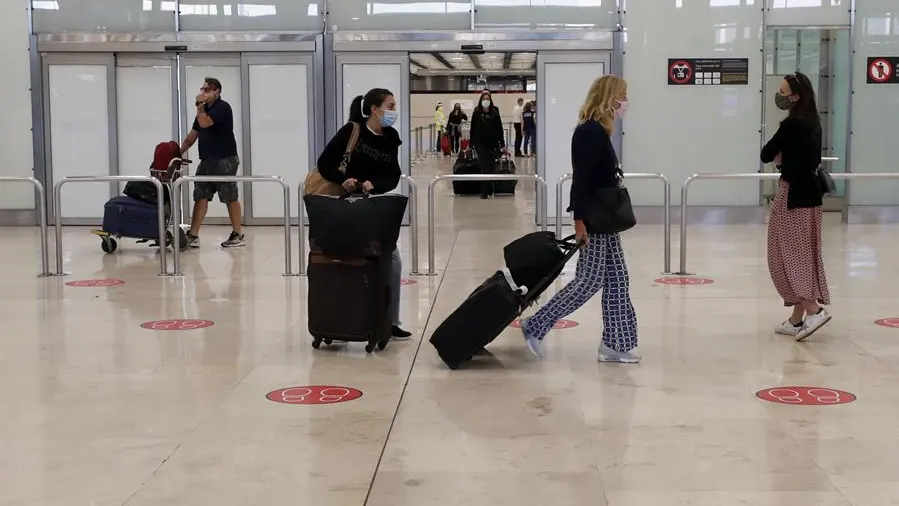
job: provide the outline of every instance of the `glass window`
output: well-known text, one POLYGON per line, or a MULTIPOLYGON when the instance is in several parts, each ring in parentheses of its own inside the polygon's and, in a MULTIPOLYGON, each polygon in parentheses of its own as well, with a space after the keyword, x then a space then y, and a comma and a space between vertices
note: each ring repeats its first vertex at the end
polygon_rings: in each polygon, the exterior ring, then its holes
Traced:
POLYGON ((32 0, 34 31, 38 33, 95 32, 137 33, 144 32, 173 32, 175 27, 175 0, 143 0, 133 1, 111 0, 32 0))
POLYGON ((513 29, 615 29, 619 22, 618 11, 615 0, 474 0, 475 10, 475 29, 487 30, 500 28, 513 29))
POLYGON ((377 1, 361 0, 337 0, 329 3, 328 22, 332 31, 385 30, 469 30, 471 25, 470 0, 381 0, 377 1))
POLYGON ((322 31, 324 21, 322 0, 237 0, 180 0, 181 27, 183 31, 264 31, 268 30, 287 31, 322 31))

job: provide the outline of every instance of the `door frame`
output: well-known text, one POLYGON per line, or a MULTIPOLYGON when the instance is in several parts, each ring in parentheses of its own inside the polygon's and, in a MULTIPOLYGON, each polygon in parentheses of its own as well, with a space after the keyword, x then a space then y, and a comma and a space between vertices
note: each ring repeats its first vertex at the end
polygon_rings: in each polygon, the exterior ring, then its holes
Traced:
MULTIPOLYGON (((35 177, 45 186, 48 224, 56 225, 57 215, 52 189, 56 181, 54 175, 52 159, 52 147, 50 93, 50 65, 88 65, 105 66, 107 71, 107 113, 109 148, 107 153, 109 164, 109 175, 118 175, 117 99, 116 66, 114 53, 65 53, 63 54, 41 54, 41 83, 42 101, 41 106, 42 118, 43 152, 40 158, 41 163, 35 163, 35 177)), ((67 218, 62 220, 62 225, 75 226, 96 225, 96 218, 67 218)), ((118 194, 118 183, 108 183, 110 195, 118 194)))
MULTIPOLYGON (((321 122, 324 99, 322 92, 322 83, 317 78, 314 53, 306 52, 276 53, 263 53, 242 53, 240 58, 242 90, 242 125, 243 155, 241 161, 246 175, 254 175, 252 156, 252 137, 250 97, 250 65, 306 65, 307 77, 307 111, 309 111, 308 124, 308 158, 306 162, 308 167, 313 167, 317 159, 319 140, 322 136, 322 127, 321 122)), ((281 224, 281 218, 256 218, 253 213, 253 184, 247 183, 244 187, 244 222, 250 226, 281 224)), ((290 195, 292 200, 296 197, 296 188, 291 187, 290 195)), ((293 213, 295 206, 302 205, 302 201, 297 201, 291 205, 293 213)))
MULTIPOLYGON (((538 117, 539 119, 540 104, 546 104, 546 65, 572 63, 594 64, 599 63, 603 65, 603 75, 608 75, 613 72, 613 51, 610 49, 605 51, 577 51, 567 50, 563 51, 547 50, 538 51, 536 63, 537 73, 537 89, 538 117)), ((546 137, 547 131, 545 121, 537 120, 537 174, 546 179, 547 193, 555 193, 557 181, 547 180, 546 170, 548 161, 546 157, 546 137)), ((621 153, 623 129, 617 128, 612 136, 613 146, 621 153)), ((555 218, 551 223, 555 224, 555 220, 562 219, 563 225, 569 225, 573 223, 567 212, 564 216, 555 218)), ((535 211, 535 223, 540 226, 539 212, 535 211)), ((547 215, 548 222, 552 213, 548 210, 547 215)), ((543 198, 548 201, 548 194, 543 198)))

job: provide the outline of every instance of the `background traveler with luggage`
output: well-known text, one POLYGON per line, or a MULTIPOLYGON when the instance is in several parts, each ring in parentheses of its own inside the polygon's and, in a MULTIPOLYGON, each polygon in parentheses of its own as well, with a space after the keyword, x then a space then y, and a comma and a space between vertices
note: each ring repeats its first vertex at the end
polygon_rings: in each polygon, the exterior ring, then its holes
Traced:
MULTIPOLYGON (((505 148, 504 131, 499 109, 492 102, 490 91, 483 91, 479 101, 472 114, 470 135, 472 148, 474 149, 482 174, 496 174, 496 162, 505 148)), ((481 184, 481 199, 486 199, 494 193, 493 182, 486 181, 481 184)))
POLYGON ((532 102, 528 102, 524 107, 524 110, 522 114, 523 128, 523 143, 521 147, 521 151, 524 156, 531 157, 535 156, 536 122, 536 114, 534 110, 534 106, 532 102))
POLYGON ((793 337, 801 342, 830 321, 831 315, 821 306, 831 303, 822 255, 822 193, 826 190, 819 181, 826 174, 821 174, 822 129, 812 84, 807 76, 799 72, 786 75, 775 97, 777 108, 788 111, 788 117, 781 122, 777 131, 760 152, 762 163, 775 162, 781 175, 772 205, 767 235, 767 256, 771 278, 785 305, 793 309, 792 315, 775 329, 776 333, 793 337))
MULTIPOLYGON (((399 148, 402 143, 399 134, 393 127, 398 115, 395 98, 389 90, 376 88, 354 98, 349 113, 350 122, 341 128, 324 149, 317 162, 318 171, 324 180, 342 185, 346 192, 352 193, 360 189, 364 192, 377 195, 390 192, 398 186, 402 172, 399 163, 399 148), (348 146, 354 136, 354 132, 358 132, 355 147, 348 150, 348 146)), ((408 339, 412 334, 400 328, 399 309, 402 262, 398 247, 392 251, 389 285, 390 293, 389 304, 392 327, 391 331, 393 339, 408 339)))
POLYGON ((453 154, 457 154, 460 150, 460 144, 462 133, 461 127, 463 122, 468 122, 468 117, 463 111, 460 103, 455 103, 453 109, 449 115, 447 122, 447 133, 450 137, 451 141, 451 149, 453 154))
POLYGON ((608 75, 594 81, 579 114, 578 125, 573 134, 571 153, 573 172, 569 210, 573 211, 576 237, 587 244, 581 249, 574 280, 569 283, 532 317, 522 321, 521 329, 528 347, 535 356, 542 357, 542 340, 558 320, 574 312, 602 290, 603 333, 597 359, 603 362, 635 363, 641 358, 632 351, 637 345, 637 322, 629 291, 629 277, 618 233, 603 233, 591 227, 588 217, 596 214, 596 197, 597 189, 614 188, 620 184, 620 172, 618 159, 611 141, 615 120, 624 114, 628 107, 626 82, 620 77, 608 75))
MULTIPOLYGON (((181 152, 186 153, 195 142, 199 141, 199 163, 196 176, 235 176, 238 170, 239 160, 233 122, 233 112, 230 104, 221 98, 222 86, 218 79, 207 77, 196 100, 196 117, 191 130, 181 145, 181 152)), ((220 201, 227 206, 232 232, 227 240, 221 243, 222 248, 236 247, 245 245, 245 237, 242 231, 242 215, 237 183, 218 183, 196 182, 193 191, 194 205, 190 230, 186 235, 188 247, 199 247, 199 232, 208 209, 208 203, 218 193, 220 201)))

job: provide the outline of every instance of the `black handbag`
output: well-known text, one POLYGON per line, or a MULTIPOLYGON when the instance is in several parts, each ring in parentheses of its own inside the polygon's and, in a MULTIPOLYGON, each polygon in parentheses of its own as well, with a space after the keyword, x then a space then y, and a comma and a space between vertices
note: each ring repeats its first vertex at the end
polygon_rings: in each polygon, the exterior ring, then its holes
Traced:
POLYGON ((819 165, 815 173, 817 183, 822 195, 827 195, 836 193, 836 187, 835 182, 829 172, 823 166, 819 165))
POLYGON ((592 234, 606 234, 619 233, 630 229, 637 225, 629 193, 623 182, 623 175, 619 170, 617 186, 597 188, 592 194, 588 207, 587 223, 592 234))

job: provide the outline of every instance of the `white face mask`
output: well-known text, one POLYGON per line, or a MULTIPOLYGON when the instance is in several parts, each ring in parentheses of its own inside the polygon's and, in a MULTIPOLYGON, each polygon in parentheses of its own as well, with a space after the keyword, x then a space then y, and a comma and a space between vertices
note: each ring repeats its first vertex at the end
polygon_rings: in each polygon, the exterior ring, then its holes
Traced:
POLYGON ((481 106, 484 108, 489 108, 491 105, 491 100, 486 100, 486 99, 481 101, 481 106))

